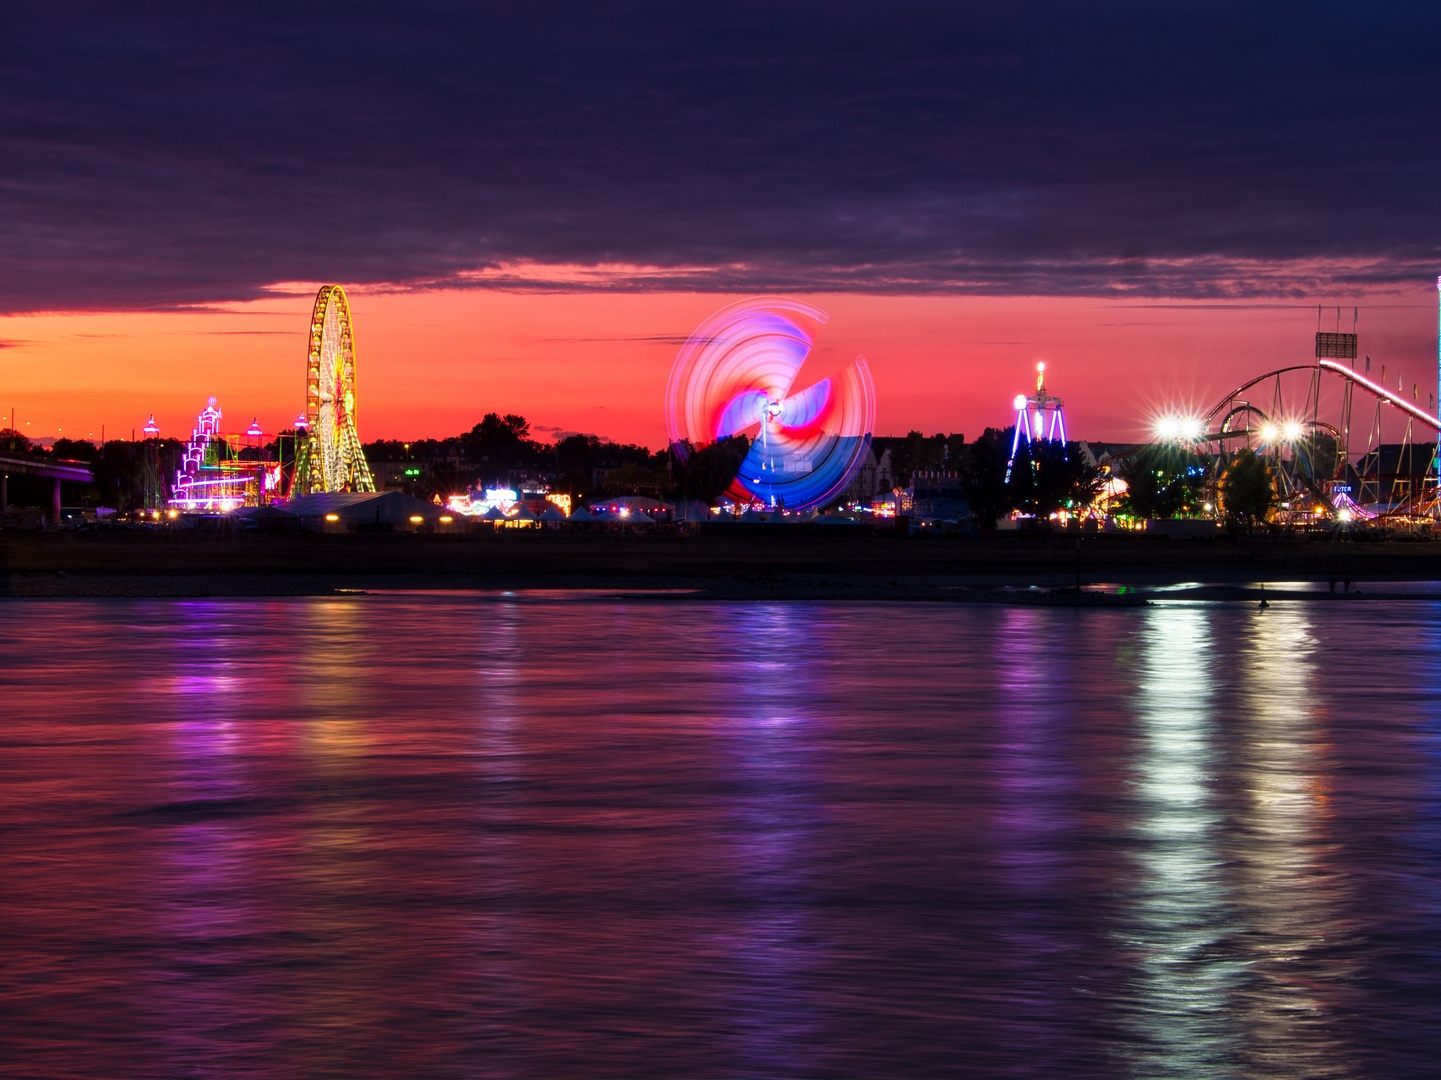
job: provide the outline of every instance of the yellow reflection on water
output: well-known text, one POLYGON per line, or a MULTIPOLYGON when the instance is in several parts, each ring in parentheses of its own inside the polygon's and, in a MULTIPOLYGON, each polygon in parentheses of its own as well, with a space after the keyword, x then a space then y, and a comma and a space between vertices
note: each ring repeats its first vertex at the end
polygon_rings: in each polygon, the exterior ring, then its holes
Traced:
POLYGON ((1338 937, 1339 877, 1326 871, 1324 857, 1335 846, 1326 842, 1323 826, 1330 782, 1323 751, 1327 719, 1314 688, 1319 677, 1316 639, 1312 629, 1313 609, 1304 604, 1288 604, 1250 613, 1244 628, 1237 695, 1243 737, 1236 741, 1232 771, 1243 796, 1230 845, 1236 896, 1247 928, 1248 978, 1232 1003, 1247 1027, 1244 1056, 1250 1068, 1308 1076, 1343 1077, 1355 1074, 1343 1044, 1329 1034, 1336 1013, 1329 1000, 1339 988, 1318 981, 1308 972, 1307 953, 1338 937))
POLYGON ((307 719, 303 734, 308 749, 322 766, 337 766, 342 759, 363 753, 369 745, 364 723, 366 688, 372 677, 365 660, 362 606, 346 600, 318 600, 305 603, 300 610, 294 652, 298 712, 307 719))

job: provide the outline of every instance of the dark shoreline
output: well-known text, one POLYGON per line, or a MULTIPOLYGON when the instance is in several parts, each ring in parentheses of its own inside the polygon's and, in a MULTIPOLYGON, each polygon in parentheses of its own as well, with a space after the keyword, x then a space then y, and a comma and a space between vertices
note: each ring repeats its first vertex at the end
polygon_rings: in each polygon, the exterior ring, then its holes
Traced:
POLYGON ((1377 599, 1367 585, 1390 581, 1441 582, 1441 542, 1352 543, 1339 540, 1254 540, 1170 541, 1104 534, 1082 538, 1080 561, 1083 596, 1075 595, 1077 557, 1075 536, 986 538, 877 536, 707 536, 535 533, 424 535, 286 535, 183 532, 0 534, 0 597, 136 597, 311 596, 396 591, 588 590, 662 600, 682 589, 690 599, 855 600, 1111 605, 1135 604, 1154 589, 1194 583, 1195 588, 1158 594, 1169 599, 1258 600, 1257 582, 1320 582, 1319 592, 1269 591, 1270 601, 1377 599), (1127 593, 1103 600, 1100 585, 1127 593))

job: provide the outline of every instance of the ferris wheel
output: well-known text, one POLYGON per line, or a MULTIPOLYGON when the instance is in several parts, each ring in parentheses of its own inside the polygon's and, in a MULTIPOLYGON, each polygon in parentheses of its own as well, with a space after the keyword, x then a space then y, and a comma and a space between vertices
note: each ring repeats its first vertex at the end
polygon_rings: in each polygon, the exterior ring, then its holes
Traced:
POLYGON ((303 439, 299 444, 292 494, 301 495, 317 492, 374 491, 374 484, 356 429, 355 361, 351 318, 345 293, 340 286, 330 285, 320 287, 312 314, 307 370, 307 384, 303 439))
POLYGON ((666 419, 670 442, 683 461, 693 451, 722 438, 744 434, 751 438, 749 450, 727 495, 738 502, 759 501, 770 507, 798 510, 822 506, 839 496, 853 480, 869 447, 875 414, 875 390, 868 365, 861 356, 838 372, 797 391, 793 389, 814 342, 814 329, 827 320, 823 310, 783 297, 761 297, 737 302, 718 311, 695 330, 677 355, 666 391, 666 419))

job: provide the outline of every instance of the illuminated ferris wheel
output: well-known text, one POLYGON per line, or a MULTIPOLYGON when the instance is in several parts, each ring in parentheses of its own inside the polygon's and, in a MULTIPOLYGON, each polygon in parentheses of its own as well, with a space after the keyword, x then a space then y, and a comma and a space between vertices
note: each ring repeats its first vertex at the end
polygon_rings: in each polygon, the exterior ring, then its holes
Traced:
POLYGON ((351 319, 345 292, 338 286, 326 285, 318 291, 312 315, 308 360, 304 436, 299 443, 292 495, 302 495, 315 492, 374 491, 374 483, 355 427, 355 360, 351 319))
POLYGON ((670 442, 681 458, 719 439, 745 434, 749 450, 727 495, 733 501, 799 510, 822 506, 839 497, 855 477, 869 447, 875 415, 875 389, 867 362, 860 356, 838 371, 801 389, 796 385, 813 345, 815 328, 827 321, 825 313, 808 304, 782 297, 761 297, 734 303, 714 314, 692 334, 677 356, 666 391, 666 420, 670 442))

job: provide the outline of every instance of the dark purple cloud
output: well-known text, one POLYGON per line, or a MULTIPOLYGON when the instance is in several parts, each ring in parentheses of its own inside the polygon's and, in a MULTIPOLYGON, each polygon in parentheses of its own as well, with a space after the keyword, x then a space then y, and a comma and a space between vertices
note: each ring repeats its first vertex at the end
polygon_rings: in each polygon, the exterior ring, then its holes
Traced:
POLYGON ((0 12, 0 309, 164 306, 253 297, 278 280, 575 287, 527 264, 643 264, 666 272, 600 274, 584 287, 737 289, 877 289, 1167 296, 1294 295, 1416 278, 1441 262, 1431 184, 1441 169, 1441 72, 1432 53, 1441 37, 1441 10, 1430 4, 1094 3, 707 3, 547 4, 6 5, 0 12))

